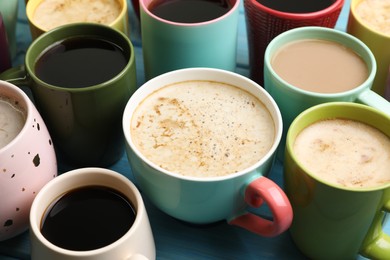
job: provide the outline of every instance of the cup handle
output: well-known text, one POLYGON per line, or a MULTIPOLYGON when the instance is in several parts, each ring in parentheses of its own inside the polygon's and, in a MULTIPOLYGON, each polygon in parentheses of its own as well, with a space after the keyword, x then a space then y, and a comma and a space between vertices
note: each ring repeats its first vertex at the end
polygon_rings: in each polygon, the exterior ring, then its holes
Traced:
MULTIPOLYGON (((383 231, 383 224, 386 217, 386 211, 388 215, 390 212, 390 199, 384 204, 382 209, 377 213, 375 217, 372 225, 370 228, 369 232, 366 236, 365 240, 361 248, 361 253, 362 255, 371 259, 387 259, 390 255, 390 236, 383 231)), ((390 196, 390 191, 386 191, 389 194, 388 199, 390 196)))
POLYGON ((31 85, 29 84, 30 79, 24 65, 21 65, 16 67, 8 69, 0 74, 0 80, 4 80, 12 84, 19 86, 27 86, 31 85))
POLYGON ((358 102, 369 106, 377 109, 388 115, 390 115, 390 102, 375 92, 369 89, 360 94, 357 98, 358 102))
POLYGON ((265 177, 261 177, 251 182, 246 188, 245 193, 245 202, 251 206, 257 208, 261 206, 265 201, 273 214, 273 221, 264 218, 251 213, 247 212, 229 221, 229 224, 236 225, 262 236, 267 237, 274 237, 284 232, 290 227, 293 217, 293 213, 291 205, 287 197, 281 188, 276 183, 265 177))

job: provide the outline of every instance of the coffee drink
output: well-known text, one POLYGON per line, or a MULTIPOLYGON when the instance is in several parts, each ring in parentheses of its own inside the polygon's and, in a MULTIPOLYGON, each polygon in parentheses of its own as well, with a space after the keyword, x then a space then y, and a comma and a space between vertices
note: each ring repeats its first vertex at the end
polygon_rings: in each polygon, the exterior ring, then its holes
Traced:
POLYGON ((378 32, 382 33, 390 37, 390 0, 362 0, 356 7, 355 11, 357 16, 361 18, 365 23, 374 30, 378 32))
POLYGON ((357 121, 346 119, 337 118, 319 121, 307 127, 298 134, 293 146, 293 153, 304 168, 318 178, 328 183, 343 187, 364 188, 368 188, 382 185, 390 182, 390 138, 377 129, 371 126, 357 121))
POLYGON ((174 22, 187 23, 196 23, 209 21, 220 17, 227 13, 231 9, 233 5, 231 0, 153 0, 148 7, 151 12, 157 16, 166 20, 174 22))
POLYGON ((23 127, 25 123, 26 119, 26 111, 19 105, 17 101, 13 101, 6 97, 0 96, 0 149, 4 147, 8 144, 19 134, 23 127))
POLYGON ((290 13, 307 13, 320 11, 332 5, 335 1, 336 0, 296 0, 292 1, 278 0, 258 0, 256 1, 265 6, 278 11, 290 13))
POLYGON ((368 77, 368 70, 367 66, 361 57, 349 48, 341 44, 332 41, 316 39, 307 39, 305 40, 298 40, 287 44, 275 53, 271 61, 271 65, 275 72, 284 80, 294 86, 305 90, 320 93, 338 93, 347 91, 355 88, 361 85, 368 77))
POLYGON ((70 191, 51 204, 46 211, 42 221, 41 234, 52 243, 64 249, 79 251, 94 250, 110 244, 122 237, 131 227, 134 223, 136 214, 133 207, 126 197, 117 191, 107 187, 99 186, 87 186, 70 191))
POLYGON ((117 0, 43 0, 37 7, 33 16, 33 22, 46 31, 50 30, 59 26, 71 23, 82 22, 91 22, 104 24, 108 25, 114 21, 119 15, 122 8, 120 2, 117 0))
POLYGON ((77 88, 88 87, 108 81, 120 73, 127 66, 129 54, 125 54, 123 49, 119 46, 105 39, 91 38, 87 37, 74 37, 66 39, 53 45, 40 56, 37 61, 35 67, 35 73, 41 80, 52 85, 67 88, 77 88))
POLYGON ((256 97, 238 87, 219 82, 195 80, 180 82, 166 86, 151 94, 141 102, 135 111, 131 121, 131 137, 135 145, 144 156, 158 166, 169 171, 187 176, 202 177, 210 177, 223 176, 244 170, 258 162, 270 149, 273 145, 276 131, 273 119, 265 105, 256 97))

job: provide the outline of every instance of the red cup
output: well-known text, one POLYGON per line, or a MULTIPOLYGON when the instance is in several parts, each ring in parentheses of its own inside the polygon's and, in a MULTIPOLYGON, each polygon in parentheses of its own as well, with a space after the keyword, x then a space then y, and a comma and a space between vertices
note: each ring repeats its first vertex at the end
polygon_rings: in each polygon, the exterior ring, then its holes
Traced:
POLYGON ((244 5, 246 16, 246 21, 248 40, 250 75, 251 79, 263 86, 263 78, 264 54, 267 46, 272 39, 281 33, 290 29, 306 26, 320 26, 332 28, 335 26, 344 3, 344 0, 334 0, 334 3, 328 7, 319 11, 307 13, 292 13, 284 12, 272 9, 260 3, 256 0, 244 0, 244 5))

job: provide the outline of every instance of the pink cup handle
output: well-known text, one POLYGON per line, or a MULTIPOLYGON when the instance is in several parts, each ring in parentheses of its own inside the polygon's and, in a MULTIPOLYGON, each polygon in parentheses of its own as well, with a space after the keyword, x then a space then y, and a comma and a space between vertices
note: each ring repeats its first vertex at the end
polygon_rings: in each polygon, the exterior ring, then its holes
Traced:
POLYGON ((251 213, 246 213, 233 219, 228 223, 230 224, 239 226, 264 237, 274 237, 284 232, 290 227, 293 217, 293 213, 291 205, 287 197, 281 188, 277 184, 265 177, 261 177, 251 182, 245 190, 245 202, 251 206, 257 208, 261 206, 264 201, 267 203, 273 215, 273 222, 251 213))

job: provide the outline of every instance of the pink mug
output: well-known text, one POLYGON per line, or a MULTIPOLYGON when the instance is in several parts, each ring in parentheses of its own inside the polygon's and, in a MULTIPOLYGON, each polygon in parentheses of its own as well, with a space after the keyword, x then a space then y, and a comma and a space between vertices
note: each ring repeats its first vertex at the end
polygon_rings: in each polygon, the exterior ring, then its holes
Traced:
POLYGON ((29 98, 21 89, 5 81, 0 81, 0 130, 0 172, 0 196, 1 200, 0 207, 0 241, 13 237, 27 230, 29 223, 29 218, 30 208, 36 195, 45 184, 57 176, 57 162, 53 144, 45 123, 29 98))

